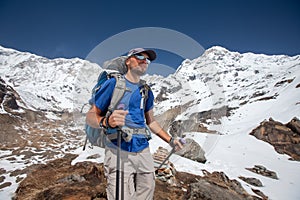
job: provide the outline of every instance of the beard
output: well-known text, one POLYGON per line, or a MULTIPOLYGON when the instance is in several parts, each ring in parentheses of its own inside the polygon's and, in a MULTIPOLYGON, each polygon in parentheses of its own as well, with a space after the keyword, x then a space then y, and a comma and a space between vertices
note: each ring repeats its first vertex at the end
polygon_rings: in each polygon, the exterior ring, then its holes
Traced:
POLYGON ((131 71, 137 75, 142 76, 146 74, 147 69, 147 65, 144 65, 142 64, 135 67, 133 67, 132 66, 131 71))

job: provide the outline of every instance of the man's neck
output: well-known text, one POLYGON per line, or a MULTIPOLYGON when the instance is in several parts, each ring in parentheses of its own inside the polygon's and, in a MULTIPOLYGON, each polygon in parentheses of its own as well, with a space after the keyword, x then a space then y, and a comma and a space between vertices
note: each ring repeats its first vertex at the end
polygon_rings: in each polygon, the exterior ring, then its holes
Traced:
POLYGON ((128 71, 125 76, 126 79, 133 83, 138 83, 140 80, 140 76, 138 75, 133 74, 129 71, 128 71))

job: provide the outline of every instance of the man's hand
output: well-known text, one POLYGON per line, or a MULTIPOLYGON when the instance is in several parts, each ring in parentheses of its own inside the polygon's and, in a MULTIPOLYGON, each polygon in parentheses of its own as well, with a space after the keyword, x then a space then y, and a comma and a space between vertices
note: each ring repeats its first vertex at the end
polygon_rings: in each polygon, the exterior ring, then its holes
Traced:
POLYGON ((125 118, 128 113, 128 111, 126 110, 114 110, 114 111, 109 117, 108 122, 107 126, 108 125, 113 128, 117 127, 118 126, 124 126, 125 124, 125 118))
POLYGON ((184 139, 182 138, 173 138, 172 136, 170 143, 169 141, 170 147, 171 145, 174 149, 175 147, 175 151, 178 151, 182 149, 184 144, 186 143, 184 139))

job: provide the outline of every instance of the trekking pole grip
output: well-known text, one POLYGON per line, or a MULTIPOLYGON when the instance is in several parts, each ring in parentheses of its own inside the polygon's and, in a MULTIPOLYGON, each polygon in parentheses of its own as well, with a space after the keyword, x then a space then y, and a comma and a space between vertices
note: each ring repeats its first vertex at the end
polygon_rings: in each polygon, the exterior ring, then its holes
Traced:
POLYGON ((182 145, 185 145, 186 144, 186 140, 184 138, 180 138, 179 141, 182 145))
MULTIPOLYGON (((169 145, 173 148, 177 147, 176 146, 174 143, 174 140, 176 140, 172 137, 169 143, 169 145)), ((179 142, 183 145, 187 144, 186 143, 186 140, 183 138, 179 138, 179 142)))

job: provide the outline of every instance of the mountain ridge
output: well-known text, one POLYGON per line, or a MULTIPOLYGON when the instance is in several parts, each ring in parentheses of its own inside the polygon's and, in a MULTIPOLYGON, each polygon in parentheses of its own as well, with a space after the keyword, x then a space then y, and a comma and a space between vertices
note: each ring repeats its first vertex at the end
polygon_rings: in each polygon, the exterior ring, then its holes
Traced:
MULTIPOLYGON (((244 53, 232 52, 222 47, 209 48, 202 56, 192 60, 185 60, 174 74, 167 77, 147 75, 143 78, 149 82, 155 97, 155 114, 158 120, 170 133, 194 139, 205 150, 207 161, 204 165, 175 155, 170 158, 177 170, 198 175, 204 174, 200 170, 215 171, 223 171, 231 179, 236 179, 242 175, 258 178, 244 169, 256 165, 262 165, 277 172, 283 181, 271 181, 267 179, 262 179, 266 187, 260 188, 267 196, 282 198, 290 195, 276 189, 284 186, 294 189, 299 184, 300 175, 296 173, 292 176, 284 169, 295 170, 299 164, 289 162, 289 156, 276 153, 273 147, 250 136, 249 133, 263 121, 270 118, 286 123, 295 117, 299 118, 300 108, 300 76, 300 57, 255 55, 251 53, 244 53), (286 185, 287 180, 293 184, 286 185)), ((5 172, 3 176, 13 184, 12 189, 16 189, 17 180, 25 178, 24 172, 19 175, 10 177, 10 173, 17 173, 10 166, 18 165, 22 170, 29 166, 31 162, 43 164, 51 160, 62 157, 68 153, 85 154, 80 146, 84 138, 84 113, 79 113, 82 106, 89 99, 91 89, 102 69, 96 64, 79 59, 49 59, 31 54, 0 48, 0 75, 6 83, 3 88, 15 88, 16 103, 26 112, 33 113, 28 115, 28 118, 16 113, 22 110, 17 109, 12 113, 7 107, 7 103, 1 102, 0 114, 9 131, 15 131, 16 137, 20 137, 20 146, 16 143, 6 146, 2 143, 1 154, 1 166, 5 172), (18 119, 14 126, 9 119, 18 119), (7 118, 2 116, 11 116, 7 118)), ((154 135, 150 143, 152 153, 160 146, 167 146, 154 135)), ((241 182, 248 193, 253 194, 250 185, 241 182)), ((300 197, 294 192, 290 197, 300 197)), ((94 161, 101 162, 102 156, 94 161)), ((4 131, 0 133, 6 135, 4 131)))

